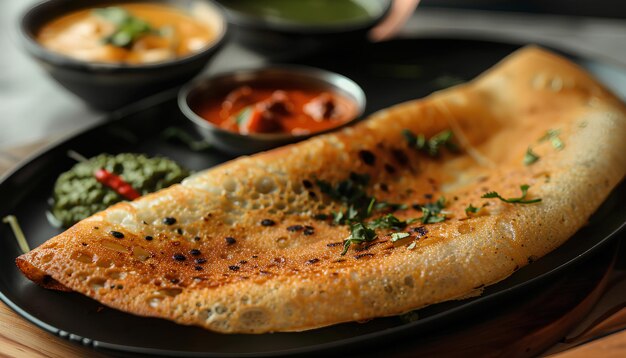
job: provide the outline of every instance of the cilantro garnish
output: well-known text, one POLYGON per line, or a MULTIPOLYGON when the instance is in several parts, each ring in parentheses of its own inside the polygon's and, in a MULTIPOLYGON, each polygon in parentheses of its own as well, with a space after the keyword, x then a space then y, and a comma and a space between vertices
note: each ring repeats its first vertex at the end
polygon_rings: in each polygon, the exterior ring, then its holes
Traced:
POLYGON ((376 202, 374 206, 374 209, 380 211, 385 210, 387 209, 391 211, 404 210, 408 209, 408 204, 391 203, 384 201, 379 201, 381 202, 376 202))
POLYGON ((437 223, 446 220, 446 215, 441 212, 445 207, 446 202, 444 197, 442 197, 433 203, 429 203, 421 206, 423 216, 419 219, 422 223, 426 224, 431 223, 437 223))
POLYGON ((94 9, 93 13, 98 16, 115 25, 116 27, 113 33, 107 36, 103 39, 104 43, 119 47, 129 47, 138 39, 145 34, 154 33, 158 33, 145 21, 132 15, 131 13, 120 7, 108 7, 106 8, 94 9))
POLYGON ((252 114, 253 108, 252 106, 246 106, 235 115, 235 122, 240 126, 244 126, 249 120, 252 114))
POLYGON ((408 225, 415 221, 415 219, 410 219, 406 221, 403 221, 399 219, 392 214, 387 214, 366 224, 368 227, 374 229, 390 229, 399 230, 404 229, 408 225))
MULTIPOLYGON (((550 141, 553 148, 557 150, 562 150, 565 146, 563 142, 559 136, 561 132, 559 129, 554 130, 549 128, 543 136, 538 139, 539 143, 547 141, 550 141)), ((529 146, 525 154, 523 162, 526 166, 530 165, 534 163, 540 159, 538 155, 532 151, 532 147, 529 146)))
POLYGON ((377 237, 375 231, 366 227, 363 223, 358 222, 350 225, 351 234, 345 239, 341 255, 345 255, 352 244, 361 244, 365 242, 369 242, 375 240, 377 237))
POLYGON ((448 150, 455 151, 458 149, 457 147, 451 140, 453 136, 453 132, 450 130, 445 130, 431 137, 428 143, 429 154, 434 156, 438 154, 439 148, 444 145, 448 150))
POLYGON ((334 222, 338 224, 347 224, 363 220, 371 216, 374 211, 378 211, 387 210, 394 211, 408 208, 403 204, 388 203, 383 201, 379 202, 373 197, 366 194, 365 189, 370 180, 370 176, 366 174, 351 173, 348 178, 333 185, 327 181, 317 180, 316 183, 322 193, 337 201, 346 204, 347 208, 343 211, 332 213, 334 222))
POLYGON ((346 224, 350 225, 351 234, 344 242, 343 256, 346 252, 352 243, 360 243, 373 240, 377 237, 374 229, 392 229, 401 230, 414 221, 414 219, 405 221, 400 220, 390 213, 368 223, 364 225, 363 221, 372 215, 374 211, 388 210, 393 211, 407 208, 406 204, 396 204, 382 201, 378 203, 374 197, 367 195, 365 190, 370 180, 370 176, 366 174, 351 173, 348 178, 333 185, 325 180, 316 180, 316 183, 322 193, 337 201, 346 205, 345 209, 341 211, 332 213, 333 222, 337 224, 346 224))
POLYGON ((427 224, 432 223, 436 223, 441 222, 446 220, 446 218, 445 214, 440 214, 432 212, 431 211, 427 209, 423 209, 423 216, 420 218, 421 222, 427 224))
POLYGON ((333 217, 333 221, 337 224, 344 224, 357 221, 359 220, 361 215, 360 214, 358 210, 352 205, 350 205, 345 211, 341 211, 336 213, 332 213, 333 217))
POLYGON ((554 148, 557 150, 562 150, 565 146, 561 139, 559 137, 561 131, 557 129, 557 130, 550 129, 546 131, 546 132, 539 140, 539 142, 544 142, 549 140, 554 148))
POLYGON ((370 177, 366 174, 361 174, 351 173, 349 178, 333 185, 326 181, 320 180, 316 182, 322 193, 326 194, 333 199, 348 205, 348 208, 343 212, 333 213, 334 221, 338 224, 343 224, 357 221, 370 215, 376 200, 365 193, 365 186, 369 183, 370 177))
POLYGON ((475 214, 480 210, 480 208, 474 207, 471 203, 465 208, 465 212, 467 216, 470 216, 470 213, 475 214))
POLYGON ((369 182, 370 178, 368 174, 363 174, 351 173, 348 179, 343 180, 335 185, 334 186, 328 182, 321 180, 317 180, 317 184, 321 191, 325 194, 336 200, 347 203, 353 203, 359 201, 367 201, 366 205, 369 205, 370 199, 365 192, 364 188, 369 182))
POLYGON ((529 146, 525 154, 523 162, 527 166, 532 164, 539 160, 540 158, 537 154, 533 152, 531 147, 529 146))
POLYGON ((496 192, 492 191, 485 194, 480 198, 497 198, 504 202, 516 204, 526 204, 537 203, 543 200, 540 198, 529 200, 525 200, 528 190, 530 186, 526 184, 520 186, 522 194, 519 198, 512 198, 506 199, 501 196, 496 192))
POLYGON ((396 232, 391 234, 391 241, 394 242, 401 240, 410 236, 410 234, 405 232, 396 232))
POLYGON ((402 134, 406 140, 409 146, 427 154, 432 157, 438 156, 441 148, 444 147, 451 151, 455 151, 459 148, 451 141, 454 132, 448 130, 443 131, 433 136, 427 140, 423 134, 416 135, 408 129, 403 129, 402 134))

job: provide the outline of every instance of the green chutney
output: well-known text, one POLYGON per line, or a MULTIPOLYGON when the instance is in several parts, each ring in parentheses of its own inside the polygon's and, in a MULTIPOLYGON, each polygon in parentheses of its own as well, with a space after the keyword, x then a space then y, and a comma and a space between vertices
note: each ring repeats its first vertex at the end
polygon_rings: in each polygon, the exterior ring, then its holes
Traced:
POLYGON ((95 171, 101 168, 119 176, 139 193, 143 195, 159 190, 180 182, 190 174, 188 170, 183 168, 170 159, 159 157, 150 158, 142 154, 123 153, 116 155, 102 154, 75 165, 68 171, 60 175, 55 184, 53 192, 53 205, 51 211, 54 217, 65 227, 69 227, 77 222, 126 199, 111 188, 105 186, 96 180, 95 171))
POLYGON ((382 10, 382 3, 378 0, 220 0, 221 4, 230 9, 249 15, 280 22, 298 23, 306 25, 332 25, 358 23, 364 22, 378 16, 382 10))

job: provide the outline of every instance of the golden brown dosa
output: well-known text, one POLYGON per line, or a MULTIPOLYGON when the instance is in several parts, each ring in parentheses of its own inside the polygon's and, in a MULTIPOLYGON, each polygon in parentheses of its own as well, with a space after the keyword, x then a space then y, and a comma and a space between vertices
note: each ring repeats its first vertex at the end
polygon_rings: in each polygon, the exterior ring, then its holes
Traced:
MULTIPOLYGON (((24 275, 39 283, 77 291, 114 308, 139 315, 167 318, 181 324, 198 325, 214 331, 253 333, 302 330, 349 321, 398 314, 438 302, 465 297, 481 287, 502 280, 521 267, 555 249, 579 229, 626 173, 626 109, 623 104, 575 64, 538 48, 530 47, 516 52, 472 82, 383 110, 351 128, 257 155, 240 158, 198 174, 174 186, 131 202, 118 204, 83 221, 16 260, 24 275), (314 215, 343 209, 315 186, 315 179, 336 183, 353 172, 372 176, 367 192, 380 200, 410 204, 430 202, 444 195, 448 200, 446 221, 430 224, 413 223, 411 227, 425 226, 407 240, 392 243, 385 231, 379 231, 379 239, 363 245, 353 245, 345 256, 340 255, 347 227, 313 219, 314 215), (450 128, 462 150, 432 158, 408 147, 401 133, 404 128, 429 137, 450 128), (541 203, 522 205, 480 198, 486 191, 496 191, 506 198, 519 196, 522 183, 530 185, 528 199, 541 198, 541 203), (564 147, 560 151, 549 141, 538 141, 549 130, 557 130, 564 147), (528 146, 541 158, 531 166, 522 164, 528 146), (467 219, 464 209, 470 204, 479 207, 487 203, 478 214, 467 219), (115 238, 110 231, 122 232, 124 238, 115 238), (312 226, 307 230, 289 226, 312 226)), ((421 211, 410 208, 394 213, 401 219, 420 217, 421 211)))

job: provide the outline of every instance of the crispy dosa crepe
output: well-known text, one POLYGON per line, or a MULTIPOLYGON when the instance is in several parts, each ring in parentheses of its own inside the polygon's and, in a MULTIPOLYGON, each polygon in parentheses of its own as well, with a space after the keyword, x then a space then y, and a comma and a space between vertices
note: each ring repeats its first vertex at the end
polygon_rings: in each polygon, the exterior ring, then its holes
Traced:
MULTIPOLYGON (((384 110, 351 128, 253 156, 240 158, 196 175, 172 187, 128 203, 120 203, 81 222, 16 260, 26 277, 45 286, 77 291, 116 309, 143 316, 162 317, 181 324, 201 326, 214 331, 252 333, 303 330, 344 322, 399 314, 435 303, 465 297, 479 288, 504 279, 519 268, 553 250, 576 232, 626 174, 626 109, 623 104, 576 65, 546 51, 533 47, 520 50, 474 81, 384 110), (358 180, 369 174, 363 185, 368 196, 380 202, 409 204, 393 214, 401 220, 423 217, 422 206, 445 196, 444 221, 433 223, 414 222, 401 230, 378 229, 376 240, 351 245, 345 255, 340 255, 349 229, 318 216, 347 209, 319 186, 334 185, 352 176, 358 180), (459 152, 442 149, 435 157, 409 146, 402 133, 405 128, 428 139, 450 128, 459 152), (480 197, 493 190, 504 198, 520 197, 520 185, 530 185, 526 200, 543 199, 533 204, 510 203, 480 197), (405 231, 411 236, 392 242, 390 233, 405 231), (465 214, 469 203, 480 210, 465 214), (536 158, 528 161, 528 147, 536 158)), ((375 209, 371 219, 385 214, 375 209)))

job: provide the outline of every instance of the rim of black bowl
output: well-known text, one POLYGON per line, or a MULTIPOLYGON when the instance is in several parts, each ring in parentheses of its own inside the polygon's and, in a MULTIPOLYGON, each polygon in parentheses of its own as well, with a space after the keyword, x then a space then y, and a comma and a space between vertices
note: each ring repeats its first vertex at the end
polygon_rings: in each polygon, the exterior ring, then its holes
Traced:
POLYGON ((225 10, 220 4, 212 0, 177 0, 173 1, 163 0, 134 0, 133 3, 162 3, 177 8, 182 8, 175 3, 183 2, 188 3, 198 2, 208 5, 221 21, 220 30, 215 39, 206 47, 189 55, 166 61, 142 64, 113 63, 84 61, 50 50, 39 44, 34 37, 35 29, 30 26, 29 22, 38 22, 34 18, 48 6, 59 4, 76 2, 80 3, 74 8, 70 9, 66 13, 80 9, 96 7, 100 5, 106 6, 127 3, 123 0, 82 1, 72 0, 43 0, 27 8, 22 14, 19 21, 20 37, 28 52, 42 61, 66 68, 96 72, 130 72, 147 71, 178 66, 198 60, 216 51, 223 45, 228 33, 228 23, 225 10))
POLYGON ((179 108, 184 115, 196 125, 228 135, 243 138, 247 140, 265 140, 270 141, 290 138, 303 139, 337 130, 351 124, 360 119, 365 110, 367 99, 364 91, 355 81, 341 74, 334 72, 309 66, 285 64, 273 64, 268 66, 261 66, 245 68, 231 71, 223 72, 213 75, 200 77, 184 85, 179 91, 177 100, 179 108), (275 134, 271 133, 242 134, 221 128, 203 118, 194 111, 189 104, 188 99, 192 91, 206 83, 229 77, 240 76, 254 77, 264 72, 273 72, 275 71, 281 73, 297 73, 313 79, 317 79, 321 82, 325 83, 330 87, 341 89, 350 95, 357 105, 357 111, 353 118, 335 127, 320 131, 313 132, 301 135, 295 135, 288 133, 279 133, 275 134), (335 81, 328 80, 331 78, 336 78, 349 84, 356 92, 346 89, 335 81))
POLYGON ((365 20, 356 22, 320 25, 316 25, 285 20, 283 21, 273 21, 256 16, 234 9, 223 3, 220 3, 226 13, 228 21, 237 26, 259 29, 266 28, 275 31, 298 34, 329 34, 354 31, 362 30, 366 30, 373 27, 388 15, 391 8, 392 0, 378 0, 376 1, 382 3, 382 7, 379 13, 372 16, 365 20))

